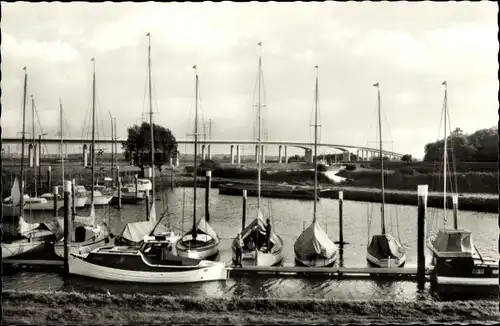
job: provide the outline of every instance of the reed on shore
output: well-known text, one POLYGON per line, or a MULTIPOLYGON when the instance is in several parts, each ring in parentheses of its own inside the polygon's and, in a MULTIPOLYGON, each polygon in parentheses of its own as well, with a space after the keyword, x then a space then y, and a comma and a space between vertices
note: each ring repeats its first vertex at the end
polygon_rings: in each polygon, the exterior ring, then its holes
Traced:
POLYGON ((447 322, 494 324, 500 319, 498 303, 489 301, 465 301, 443 302, 419 301, 355 301, 312 299, 241 298, 174 297, 139 294, 88 294, 58 291, 54 292, 19 292, 7 290, 2 293, 2 323, 11 324, 135 324, 171 323, 178 324, 305 324, 364 324, 368 322, 385 324, 396 323, 423 323, 427 324, 447 322))

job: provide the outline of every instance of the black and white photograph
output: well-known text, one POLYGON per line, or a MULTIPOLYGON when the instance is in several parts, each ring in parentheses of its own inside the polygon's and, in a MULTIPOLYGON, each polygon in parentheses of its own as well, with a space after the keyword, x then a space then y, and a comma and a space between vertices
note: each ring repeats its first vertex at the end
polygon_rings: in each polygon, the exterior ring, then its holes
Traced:
POLYGON ((128 325, 173 324, 194 325, 425 324, 450 323, 493 325, 500 321, 500 240, 498 4, 494 2, 403 1, 245 2, 1 2, 1 171, 2 325, 128 325))

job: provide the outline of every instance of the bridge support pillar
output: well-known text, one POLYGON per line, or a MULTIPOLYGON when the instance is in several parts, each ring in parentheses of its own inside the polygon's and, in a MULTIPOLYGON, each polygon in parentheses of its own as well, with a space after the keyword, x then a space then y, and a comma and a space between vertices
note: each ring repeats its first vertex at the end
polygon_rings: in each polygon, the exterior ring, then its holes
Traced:
POLYGON ((173 165, 173 155, 171 154, 169 158, 169 167, 172 167, 173 165))
POLYGON ((230 163, 233 164, 234 164, 234 145, 231 145, 230 148, 230 163))
POLYGON ((360 155, 360 150, 358 150, 360 149, 356 150, 356 161, 360 161, 361 160, 360 155))
POLYGON ((174 164, 176 168, 177 167, 178 167, 180 163, 179 161, 180 159, 180 153, 178 150, 175 154, 174 164))
POLYGON ((288 164, 288 157, 287 150, 287 146, 284 146, 284 163, 287 164, 288 164))
POLYGON ((278 163, 281 164, 282 162, 282 145, 279 146, 278 157, 278 163))
POLYGON ((237 164, 241 164, 240 148, 240 145, 237 145, 236 148, 236 156, 237 156, 236 158, 237 164))
POLYGON ((205 147, 204 143, 201 147, 201 160, 204 160, 205 158, 205 147))
POLYGON ((265 157, 264 145, 261 145, 261 163, 264 164, 266 162, 265 157))
POLYGON ((305 149, 305 162, 308 163, 313 163, 313 159, 312 150, 310 149, 305 149))
POLYGON ((34 147, 33 149, 33 144, 29 144, 28 149, 28 155, 29 167, 33 167, 34 158, 33 151, 34 147))
POLYGON ((86 167, 88 166, 88 148, 87 144, 84 144, 83 147, 83 166, 86 167))
POLYGON ((259 161, 259 152, 258 152, 259 150, 258 145, 255 145, 255 163, 258 163, 259 161))
POLYGON ((207 145, 207 149, 208 159, 210 160, 212 159, 211 146, 212 145, 207 145))
POLYGON ((345 151, 344 153, 343 151, 343 161, 345 161, 350 162, 351 156, 350 158, 350 153, 349 151, 345 151))

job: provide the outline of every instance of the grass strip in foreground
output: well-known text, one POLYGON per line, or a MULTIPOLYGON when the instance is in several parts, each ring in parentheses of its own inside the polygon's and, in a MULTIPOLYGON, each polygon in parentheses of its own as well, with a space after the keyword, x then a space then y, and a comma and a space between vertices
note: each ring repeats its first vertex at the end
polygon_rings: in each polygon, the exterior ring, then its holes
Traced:
POLYGON ((413 301, 354 301, 306 299, 301 300, 266 298, 217 298, 156 296, 141 294, 85 294, 73 292, 27 292, 5 291, 2 295, 2 324, 115 324, 195 324, 199 323, 210 324, 359 324, 374 323, 386 324, 401 323, 414 323, 425 324, 459 322, 469 322, 485 324, 496 324, 500 318, 498 303, 489 301, 467 301, 445 302, 413 301))

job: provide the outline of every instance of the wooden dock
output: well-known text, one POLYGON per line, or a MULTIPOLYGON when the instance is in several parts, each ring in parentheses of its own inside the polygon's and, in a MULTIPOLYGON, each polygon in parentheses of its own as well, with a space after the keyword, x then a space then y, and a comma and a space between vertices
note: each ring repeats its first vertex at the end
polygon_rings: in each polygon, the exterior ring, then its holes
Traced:
POLYGON ((65 261, 61 260, 39 260, 17 259, 11 259, 7 258, 9 259, 2 259, 2 265, 6 264, 7 265, 30 266, 63 266, 65 261))
MULTIPOLYGON (((262 266, 249 266, 237 267, 226 264, 227 278, 238 277, 243 277, 264 275, 271 277, 305 277, 360 280, 367 279, 407 280, 417 280, 417 267, 401 268, 385 268, 353 267, 307 267, 285 266, 268 267, 262 266)), ((39 260, 17 259, 2 259, 2 265, 13 265, 23 268, 48 266, 61 267, 64 265, 63 260, 39 260)), ((426 267, 426 279, 429 280, 432 272, 432 267, 426 267)))
MULTIPOLYGON (((233 276, 256 275, 265 275, 282 277, 291 276, 322 277, 326 277, 336 279, 372 279, 377 278, 417 280, 417 268, 372 268, 366 267, 362 268, 332 267, 327 268, 317 267, 306 267, 284 266, 271 267, 255 266, 251 266, 237 267, 231 266, 226 268, 228 272, 228 278, 233 276)), ((428 280, 432 270, 432 268, 426 268, 426 277, 428 280)))

